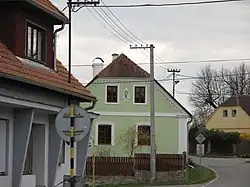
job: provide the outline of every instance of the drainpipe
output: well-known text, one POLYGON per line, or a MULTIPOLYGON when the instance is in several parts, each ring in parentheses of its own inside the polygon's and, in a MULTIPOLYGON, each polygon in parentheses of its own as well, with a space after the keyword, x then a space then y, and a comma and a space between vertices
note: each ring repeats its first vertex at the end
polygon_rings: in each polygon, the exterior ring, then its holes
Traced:
POLYGON ((85 110, 90 110, 94 108, 98 100, 93 100, 92 103, 93 104, 89 107, 85 108, 85 110))
POLYGON ((56 29, 53 34, 54 44, 54 70, 57 71, 56 60, 56 45, 57 41, 56 43, 57 39, 57 33, 61 31, 65 28, 65 23, 63 23, 60 28, 56 29))
POLYGON ((187 151, 186 158, 187 164, 189 167, 188 163, 189 153, 189 126, 192 121, 193 121, 193 117, 191 116, 190 115, 190 119, 187 123, 187 151))

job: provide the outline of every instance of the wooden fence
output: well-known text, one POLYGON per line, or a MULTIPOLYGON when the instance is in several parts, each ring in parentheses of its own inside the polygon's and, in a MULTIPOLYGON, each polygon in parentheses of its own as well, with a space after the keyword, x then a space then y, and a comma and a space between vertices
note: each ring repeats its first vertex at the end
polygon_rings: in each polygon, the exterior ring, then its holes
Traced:
MULTIPOLYGON (((136 170, 150 170, 150 155, 148 154, 137 154, 136 153, 135 158, 127 157, 95 157, 95 174, 99 176, 129 176, 133 175, 133 164, 136 170), (133 163, 135 160, 135 166, 133 163)), ((185 155, 177 154, 157 154, 156 157, 156 170, 159 171, 171 171, 182 170, 185 168, 186 164, 186 160, 185 155)), ((93 163, 93 157, 88 157, 86 163, 86 175, 92 175, 93 163)))

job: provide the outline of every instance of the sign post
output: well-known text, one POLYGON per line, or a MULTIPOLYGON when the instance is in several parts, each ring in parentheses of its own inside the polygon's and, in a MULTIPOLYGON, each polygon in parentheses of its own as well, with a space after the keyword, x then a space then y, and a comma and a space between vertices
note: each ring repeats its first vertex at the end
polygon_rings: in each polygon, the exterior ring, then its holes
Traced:
POLYGON ((201 159, 202 155, 202 144, 206 139, 206 137, 201 133, 200 133, 196 136, 195 140, 196 138, 196 140, 199 144, 199 152, 198 150, 200 159, 200 166, 201 164, 202 157, 201 159))
MULTIPOLYGON (((75 187, 76 180, 77 178, 75 175, 75 165, 74 167, 75 159, 75 146, 74 148, 75 141, 80 141, 88 134, 91 129, 91 120, 89 115, 87 111, 80 107, 75 105, 70 105, 59 112, 56 118, 55 124, 57 132, 62 139, 69 143, 70 143, 70 187, 75 187)), ((81 158, 86 160, 86 155, 85 158, 81 158)))

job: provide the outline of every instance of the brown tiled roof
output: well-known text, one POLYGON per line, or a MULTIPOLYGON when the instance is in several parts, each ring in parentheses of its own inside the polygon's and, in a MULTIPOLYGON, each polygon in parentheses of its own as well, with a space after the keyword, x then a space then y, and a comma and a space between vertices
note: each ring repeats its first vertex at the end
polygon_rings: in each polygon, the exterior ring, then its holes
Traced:
MULTIPOLYGON (((150 77, 150 74, 139 66, 125 55, 126 54, 120 54, 116 59, 112 61, 109 65, 97 74, 86 86, 87 88, 95 80, 100 77, 115 78, 146 78, 150 77)), ((157 80, 155 80, 155 83, 161 87, 167 95, 168 95, 191 117, 192 117, 192 114, 177 101, 157 80)))
POLYGON ((129 77, 136 78, 145 77, 149 77, 150 75, 150 74, 141 68, 124 54, 121 54, 114 60, 105 68, 96 76, 101 77, 129 77))
POLYGON ((7 48, 4 44, 0 42, 0 77, 4 77, 16 80, 35 85, 53 90, 70 95, 73 95, 80 98, 90 100, 94 100, 95 98, 90 91, 85 88, 77 79, 72 76, 72 82, 68 84, 68 72, 61 62, 57 60, 57 73, 51 70, 47 70, 39 68, 32 67, 23 63, 9 50, 7 48))
POLYGON ((248 95, 238 95, 238 99, 239 103, 238 104, 237 101, 237 96, 233 96, 228 99, 223 103, 219 106, 237 106, 239 104, 239 106, 241 106, 249 116, 250 114, 250 96, 248 95))

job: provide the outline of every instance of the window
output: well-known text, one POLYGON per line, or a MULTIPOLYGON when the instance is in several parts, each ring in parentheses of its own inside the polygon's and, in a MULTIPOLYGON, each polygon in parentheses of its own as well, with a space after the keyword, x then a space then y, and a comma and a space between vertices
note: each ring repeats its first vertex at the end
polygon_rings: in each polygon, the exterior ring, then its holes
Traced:
POLYGON ((28 175, 32 174, 33 160, 33 130, 32 128, 29 141, 28 146, 26 158, 24 168, 23 175, 28 175))
POLYGON ((59 165, 66 163, 65 162, 65 148, 66 144, 64 140, 62 142, 60 153, 59 161, 59 165))
POLYGON ((237 114, 236 110, 232 110, 232 117, 236 117, 236 112, 237 114))
POLYGON ((8 121, 3 119, 0 119, 0 145, 1 149, 0 154, 0 176, 2 176, 7 175, 8 157, 8 126, 8 121))
POLYGON ((134 103, 146 103, 146 90, 145 86, 135 86, 134 89, 134 103))
POLYGON ((112 127, 111 125, 107 125, 101 124, 102 125, 98 125, 98 145, 111 145, 112 139, 112 127))
POLYGON ((106 91, 106 99, 107 103, 118 103, 118 86, 107 86, 106 91))
POLYGON ((139 126, 138 127, 138 136, 137 134, 138 140, 138 145, 150 145, 150 126, 146 125, 141 125, 139 126))
POLYGON ((227 110, 223 110, 223 117, 228 117, 228 111, 227 110))
POLYGON ((27 27, 26 44, 26 57, 36 61, 45 62, 45 48, 46 50, 45 43, 45 39, 46 35, 45 34, 45 30, 37 26, 35 26, 29 23, 27 23, 27 27))

